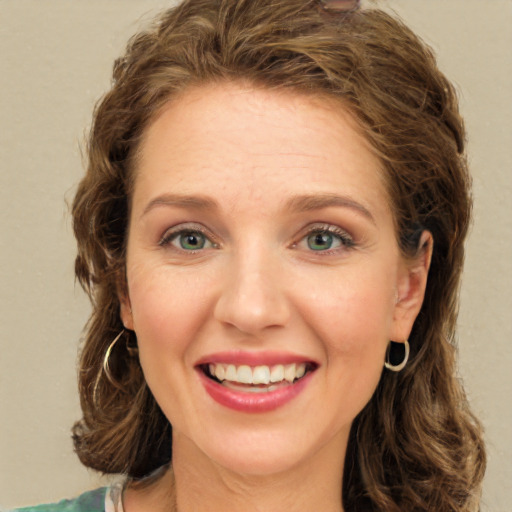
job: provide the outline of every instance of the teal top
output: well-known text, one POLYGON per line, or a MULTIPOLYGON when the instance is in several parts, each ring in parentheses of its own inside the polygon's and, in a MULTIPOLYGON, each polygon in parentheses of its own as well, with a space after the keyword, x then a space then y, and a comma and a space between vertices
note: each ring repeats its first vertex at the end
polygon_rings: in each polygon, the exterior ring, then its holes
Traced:
POLYGON ((108 489, 107 487, 102 488, 87 492, 72 500, 64 500, 57 502, 59 503, 32 506, 16 509, 11 512, 105 512, 105 502, 108 489))

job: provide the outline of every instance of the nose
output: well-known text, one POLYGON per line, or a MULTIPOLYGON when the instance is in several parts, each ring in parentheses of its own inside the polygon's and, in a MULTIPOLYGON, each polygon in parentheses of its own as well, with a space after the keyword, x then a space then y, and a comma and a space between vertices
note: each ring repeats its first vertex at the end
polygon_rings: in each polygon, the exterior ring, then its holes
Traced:
POLYGON ((222 289, 215 306, 214 316, 221 323, 232 326, 244 334, 256 335, 268 328, 285 326, 290 316, 290 309, 282 281, 282 271, 279 262, 264 254, 262 250, 248 250, 234 259, 225 273, 222 289))

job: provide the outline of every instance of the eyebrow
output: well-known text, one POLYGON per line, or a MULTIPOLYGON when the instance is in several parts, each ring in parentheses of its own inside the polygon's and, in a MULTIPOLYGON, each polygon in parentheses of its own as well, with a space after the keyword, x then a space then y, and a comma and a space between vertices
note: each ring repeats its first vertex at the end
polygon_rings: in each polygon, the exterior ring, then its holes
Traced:
POLYGON ((149 202, 142 212, 141 217, 145 215, 150 211, 159 206, 172 206, 180 208, 191 208, 199 210, 217 210, 219 207, 217 202, 213 199, 209 197, 201 195, 164 194, 158 196, 149 202))
MULTIPOLYGON (((361 214, 375 224, 375 219, 367 208, 358 202, 347 196, 342 196, 335 194, 324 193, 320 194, 297 195, 290 198, 285 205, 285 209, 292 212, 309 211, 318 210, 331 207, 342 207, 351 209, 361 214)), ((150 211, 159 206, 169 206, 181 208, 191 208, 199 210, 218 210, 219 206, 218 202, 208 196, 200 195, 163 194, 150 201, 144 209, 141 217, 145 215, 150 211)))
POLYGON ((375 224, 375 219, 368 209, 364 206, 350 197, 326 193, 328 194, 319 194, 301 195, 295 196, 289 199, 286 204, 286 209, 290 211, 309 211, 322 209, 332 207, 342 207, 351 209, 361 214, 375 224))

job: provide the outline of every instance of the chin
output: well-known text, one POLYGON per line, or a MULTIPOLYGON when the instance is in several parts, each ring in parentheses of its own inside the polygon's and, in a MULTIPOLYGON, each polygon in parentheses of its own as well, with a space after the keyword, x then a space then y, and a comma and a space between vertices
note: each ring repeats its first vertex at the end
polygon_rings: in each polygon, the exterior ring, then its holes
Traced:
POLYGON ((263 477, 300 470, 301 466, 307 470, 317 457, 324 458, 328 453, 332 454, 336 451, 340 460, 344 456, 342 447, 335 438, 339 436, 320 436, 316 439, 306 431, 298 432, 292 427, 283 425, 279 427, 260 424, 257 429, 249 419, 250 424, 243 428, 222 429, 220 436, 218 431, 207 437, 201 436, 196 445, 205 457, 215 464, 233 473, 244 476, 263 477), (331 445, 332 440, 336 446, 331 445))
POLYGON ((231 449, 225 450, 220 453, 212 454, 211 458, 220 466, 229 471, 240 475, 254 477, 264 477, 289 472, 300 465, 300 461, 304 459, 304 454, 297 453, 297 450, 289 447, 268 446, 264 448, 258 446, 253 449, 248 448, 244 450, 231 449))

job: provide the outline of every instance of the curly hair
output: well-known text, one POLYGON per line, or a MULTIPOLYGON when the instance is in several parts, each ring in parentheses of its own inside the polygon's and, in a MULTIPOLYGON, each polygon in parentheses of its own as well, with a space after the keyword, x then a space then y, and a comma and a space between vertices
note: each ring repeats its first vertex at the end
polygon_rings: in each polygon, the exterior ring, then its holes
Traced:
POLYGON ((242 81, 272 89, 288 89, 302 94, 335 98, 351 113, 382 163, 401 252, 407 257, 415 254, 422 229, 432 232, 434 248, 424 302, 410 335, 411 361, 400 374, 384 371, 373 397, 353 423, 345 464, 342 499, 346 510, 421 511, 477 511, 485 461, 481 427, 469 409, 463 388, 456 376, 455 326, 465 238, 471 214, 470 182, 465 155, 465 133, 454 88, 437 67, 432 51, 402 22, 378 9, 356 9, 350 12, 326 11, 314 0, 186 0, 163 13, 151 27, 130 39, 125 55, 115 62, 111 89, 96 106, 88 144, 88 168, 73 201, 74 230, 78 245, 76 276, 90 297, 93 307, 80 357, 79 384, 83 418, 73 426, 75 450, 84 465, 106 473, 123 473, 138 480, 171 461, 172 428, 148 389, 137 357, 132 354, 136 341, 134 332, 125 332, 125 343, 117 343, 110 355, 108 376, 101 365, 111 341, 122 329, 119 295, 124 290, 126 241, 133 173, 139 144, 146 128, 170 99, 189 87, 204 84, 242 81))

